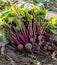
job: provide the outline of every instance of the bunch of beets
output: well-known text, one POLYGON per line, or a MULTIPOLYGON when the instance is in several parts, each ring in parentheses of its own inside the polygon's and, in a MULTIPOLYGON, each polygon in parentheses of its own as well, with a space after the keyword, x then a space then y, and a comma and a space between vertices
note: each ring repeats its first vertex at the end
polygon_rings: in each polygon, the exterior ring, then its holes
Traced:
POLYGON ((42 51, 48 50, 52 50, 53 40, 52 39, 52 35, 46 32, 38 23, 35 19, 31 22, 29 22, 28 27, 25 26, 23 21, 19 21, 18 23, 20 28, 20 30, 19 32, 17 28, 16 30, 16 25, 15 27, 14 22, 11 23, 9 28, 5 26, 5 29, 8 33, 13 42, 17 45, 17 49, 20 51, 25 50, 28 52, 33 53, 38 53, 38 51, 44 50, 42 51))

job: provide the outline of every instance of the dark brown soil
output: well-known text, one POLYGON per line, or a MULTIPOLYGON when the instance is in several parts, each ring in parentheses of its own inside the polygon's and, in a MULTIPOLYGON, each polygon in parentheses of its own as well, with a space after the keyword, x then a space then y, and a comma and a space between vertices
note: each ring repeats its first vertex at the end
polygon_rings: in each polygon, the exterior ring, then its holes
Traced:
POLYGON ((49 55, 41 54, 43 55, 37 55, 37 57, 32 55, 28 56, 27 55, 23 53, 21 54, 10 47, 8 46, 7 45, 4 53, 4 55, 0 55, 0 65, 57 65, 57 61, 55 61, 52 59, 51 54, 49 55), (9 56, 9 57, 8 58, 8 56, 9 56))

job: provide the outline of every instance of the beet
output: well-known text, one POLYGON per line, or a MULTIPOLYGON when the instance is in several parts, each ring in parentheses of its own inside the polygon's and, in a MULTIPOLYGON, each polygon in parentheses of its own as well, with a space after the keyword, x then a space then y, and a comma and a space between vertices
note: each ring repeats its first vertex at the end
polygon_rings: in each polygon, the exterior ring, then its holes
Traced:
POLYGON ((30 42, 33 43, 35 42, 35 39, 34 38, 30 38, 30 42))
MULTIPOLYGON (((52 45, 54 42, 57 47, 57 45, 54 41, 53 43, 52 37, 49 33, 45 32, 45 28, 44 30, 41 25, 40 26, 35 18, 32 20, 30 20, 32 21, 28 23, 28 26, 25 25, 25 21, 20 20, 18 23, 18 24, 20 28, 20 30, 17 29, 15 24, 14 21, 11 23, 9 27, 5 28, 5 29, 9 34, 10 39, 11 38, 14 43, 16 43, 17 46, 18 44, 17 48, 19 51, 23 50, 23 49, 27 51, 25 52, 32 52, 30 53, 35 52, 36 53, 37 51, 37 54, 40 50, 40 53, 43 49, 43 51, 47 50, 51 50, 52 48, 53 47, 48 45, 52 45), (28 42, 29 42, 29 43, 28 44, 28 42), (20 44, 21 43, 23 44, 20 44)), ((33 16, 34 18, 34 15, 33 16)), ((54 46, 54 45, 53 44, 53 46, 54 46)))
POLYGON ((17 47, 17 48, 19 51, 23 50, 24 46, 21 44, 20 43, 17 47))
POLYGON ((38 50, 40 50, 40 46, 38 44, 37 49, 38 50))
POLYGON ((43 43, 41 42, 40 42, 38 43, 40 47, 43 43))
POLYGON ((39 42, 40 41, 42 40, 42 36, 40 34, 38 37, 39 42))
POLYGON ((49 44, 48 49, 48 50, 52 50, 52 48, 49 44))
POLYGON ((25 48, 27 51, 31 51, 32 49, 32 44, 31 43, 27 43, 25 46, 25 48))

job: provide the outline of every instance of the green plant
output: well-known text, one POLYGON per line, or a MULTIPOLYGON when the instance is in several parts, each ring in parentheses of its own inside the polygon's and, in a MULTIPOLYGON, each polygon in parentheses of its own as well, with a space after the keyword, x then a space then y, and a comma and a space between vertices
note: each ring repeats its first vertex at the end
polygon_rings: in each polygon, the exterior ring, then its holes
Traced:
POLYGON ((38 53, 38 51, 45 50, 43 51, 47 50, 51 50, 52 46, 53 41, 51 40, 52 38, 52 36, 43 30, 42 26, 37 24, 39 23, 35 20, 37 19, 34 19, 33 24, 32 21, 30 22, 27 28, 25 27, 24 22, 21 21, 21 20, 15 23, 18 23, 20 27, 20 31, 17 30, 14 24, 14 23, 13 21, 10 25, 10 27, 8 27, 4 26, 5 30, 7 31, 9 36, 13 42, 17 45, 19 51, 26 49, 26 51, 33 53, 33 52, 36 53, 34 52, 38 53), (49 48, 50 46, 51 48, 49 48), (32 28, 32 26, 33 26, 33 27, 32 28), (51 39, 50 40, 50 38, 51 38, 51 39), (51 43, 51 41, 52 41, 52 42, 51 43), (21 45, 20 46, 20 44, 21 44, 21 45))
POLYGON ((49 22, 50 31, 55 35, 57 35, 57 19, 55 18, 51 18, 49 22))
POLYGON ((5 6, 9 6, 9 2, 5 0, 3 1, 4 0, 0 0, 0 10, 4 10, 5 8, 5 6))
POLYGON ((36 17, 40 20, 44 20, 46 14, 45 10, 41 9, 43 8, 39 6, 35 6, 33 9, 29 10, 25 8, 18 8, 16 5, 16 7, 12 5, 9 9, 9 7, 6 7, 5 11, 0 12, 0 19, 4 25, 8 25, 8 28, 11 22, 11 21, 15 20, 14 21, 17 27, 15 27, 19 29, 18 26, 18 24, 16 22, 20 17, 24 22, 27 27, 28 23, 33 19, 32 13, 34 9, 34 13, 36 17))
POLYGON ((2 26, 6 32, 8 36, 8 39, 9 37, 12 42, 13 40, 13 44, 14 42, 17 47, 19 51, 24 50, 25 50, 32 53, 38 53, 38 51, 42 51, 43 49, 43 51, 52 50, 52 43, 53 45, 52 35, 49 34, 51 33, 47 33, 45 28, 47 23, 45 22, 44 21, 46 13, 46 10, 43 10, 41 6, 36 6, 30 10, 27 9, 22 7, 23 8, 17 8, 19 7, 12 6, 11 8, 7 8, 5 12, 3 14, 3 11, 0 15, 0 19, 2 20, 3 26, 2 26))

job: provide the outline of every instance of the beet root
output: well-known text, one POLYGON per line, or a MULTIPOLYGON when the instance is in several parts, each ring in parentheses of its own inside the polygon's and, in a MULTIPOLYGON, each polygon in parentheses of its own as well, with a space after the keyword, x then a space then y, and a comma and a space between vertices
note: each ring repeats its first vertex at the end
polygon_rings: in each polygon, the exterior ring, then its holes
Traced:
POLYGON ((32 49, 32 44, 31 43, 27 43, 25 46, 26 51, 31 51, 32 49))
POLYGON ((20 43, 17 47, 17 48, 19 51, 23 50, 24 46, 21 44, 20 43))
POLYGON ((30 38, 30 42, 33 43, 35 43, 35 39, 34 38, 30 38))

